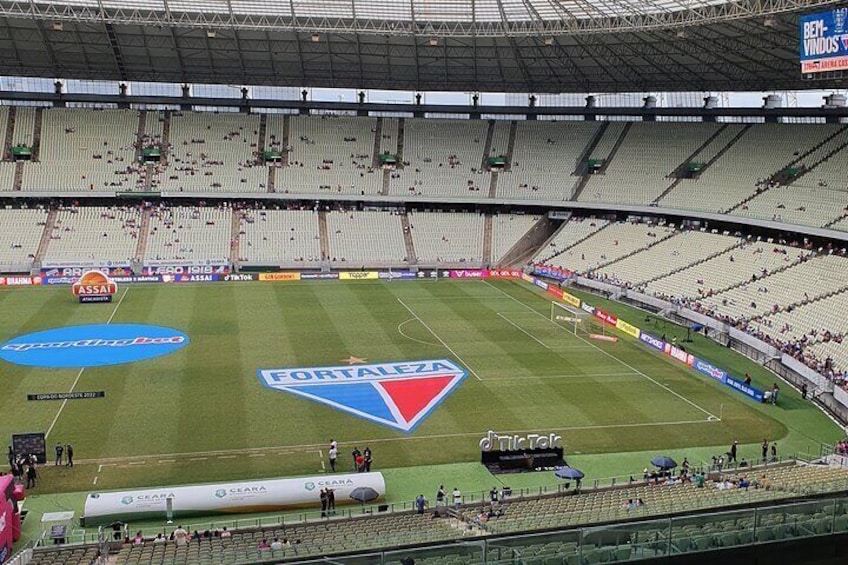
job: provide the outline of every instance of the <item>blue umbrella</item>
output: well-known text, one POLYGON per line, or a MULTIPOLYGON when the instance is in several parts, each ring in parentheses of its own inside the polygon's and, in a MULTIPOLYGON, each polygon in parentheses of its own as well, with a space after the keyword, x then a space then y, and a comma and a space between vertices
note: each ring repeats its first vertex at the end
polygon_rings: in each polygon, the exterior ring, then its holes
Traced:
POLYGON ((653 465, 661 469, 670 469, 674 468, 678 465, 671 457, 665 456, 656 456, 650 461, 653 465))
POLYGON ((575 468, 566 466, 560 468, 556 470, 555 475, 556 477, 564 479, 581 479, 585 476, 583 472, 575 468))

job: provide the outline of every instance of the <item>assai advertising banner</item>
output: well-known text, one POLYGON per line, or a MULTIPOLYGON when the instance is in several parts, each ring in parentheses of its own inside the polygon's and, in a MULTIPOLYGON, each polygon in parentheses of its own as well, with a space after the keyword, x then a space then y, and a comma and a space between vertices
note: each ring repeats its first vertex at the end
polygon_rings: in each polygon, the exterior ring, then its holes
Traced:
POLYGON ((830 11, 802 16, 799 21, 801 71, 805 74, 844 70, 848 70, 848 8, 842 7, 830 11))

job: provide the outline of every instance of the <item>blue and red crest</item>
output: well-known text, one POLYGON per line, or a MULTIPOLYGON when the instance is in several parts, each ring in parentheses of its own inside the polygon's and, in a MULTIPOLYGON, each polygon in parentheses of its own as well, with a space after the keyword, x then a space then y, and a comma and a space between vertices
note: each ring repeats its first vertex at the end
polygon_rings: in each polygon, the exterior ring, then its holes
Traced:
POLYGON ((409 433, 415 429, 447 396, 453 392, 467 375, 466 371, 453 361, 446 359, 314 368, 299 368, 258 370, 258 376, 264 386, 308 399, 367 420, 409 433))

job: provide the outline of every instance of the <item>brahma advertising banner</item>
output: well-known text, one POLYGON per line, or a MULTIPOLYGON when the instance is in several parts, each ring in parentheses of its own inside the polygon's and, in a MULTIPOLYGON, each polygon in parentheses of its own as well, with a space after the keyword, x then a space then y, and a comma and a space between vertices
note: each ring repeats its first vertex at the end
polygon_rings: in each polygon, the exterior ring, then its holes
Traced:
POLYGON ((848 8, 841 7, 829 11, 801 16, 799 20, 801 73, 806 74, 819 73, 833 71, 848 70, 848 8))
POLYGON ((0 276, 0 286, 38 286, 42 285, 42 277, 20 276, 0 276))

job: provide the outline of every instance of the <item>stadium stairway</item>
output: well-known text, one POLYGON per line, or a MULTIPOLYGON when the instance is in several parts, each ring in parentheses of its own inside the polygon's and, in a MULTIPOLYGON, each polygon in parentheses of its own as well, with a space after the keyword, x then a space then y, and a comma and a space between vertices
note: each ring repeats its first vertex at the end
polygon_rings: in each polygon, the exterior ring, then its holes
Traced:
POLYGON ((618 152, 620 148, 623 144, 634 122, 626 122, 610 152, 597 173, 603 175, 606 171, 618 152))
POLYGON ((43 106, 36 109, 35 115, 33 135, 33 140, 31 157, 32 161, 40 161, 40 150, 42 133, 43 115, 44 110, 43 106))
POLYGON ((146 252, 150 226, 150 220, 152 212, 151 208, 144 208, 141 213, 140 226, 138 232, 138 238, 134 257, 134 261, 140 264, 143 262, 146 252))
POLYGON ((276 192, 275 183, 276 185, 276 171, 278 167, 274 165, 267 167, 267 177, 266 188, 268 193, 272 193, 276 192))
POLYGON ((493 229, 493 218, 491 213, 486 213, 484 217, 483 244, 482 257, 485 265, 490 265, 492 261, 492 251, 493 229))
POLYGON ((492 143, 494 136, 496 122, 493 120, 488 120, 486 136, 483 147, 483 153, 480 166, 480 170, 489 170, 488 160, 491 154, 492 143))
MULTIPOLYGON (((696 149, 668 176, 678 179, 687 172, 688 165, 693 162, 694 159, 720 136, 725 132, 728 127, 728 124, 724 124, 718 129, 696 149)), ((660 200, 664 194, 658 197, 655 201, 660 200)))
MULTIPOLYGON (((820 148, 832 141, 838 139, 848 128, 848 124, 838 129, 833 133, 816 143, 780 169, 767 177, 767 184, 760 189, 755 191, 744 199, 726 210, 722 213, 729 214, 741 208, 759 196, 769 191, 771 183, 775 182, 781 185, 787 185, 804 175, 806 167, 802 167, 804 159, 812 155, 820 148), (798 176, 790 178, 787 174, 788 170, 794 167, 801 167, 800 173, 798 176)), ((825 157, 814 163, 814 166, 817 166, 846 146, 848 146, 848 141, 842 143, 838 143, 835 149, 827 153, 825 157)))
POLYGON ((411 232, 409 218, 405 210, 400 217, 406 251, 407 261, 410 264, 417 264, 417 257, 411 232))
POLYGON ((488 198, 492 199, 496 198, 497 191, 497 187, 499 175, 498 171, 493 170, 490 174, 490 179, 488 191, 488 198))
POLYGON ((701 258, 687 265, 675 269, 666 273, 660 274, 639 284, 646 285, 657 280, 670 276, 725 254, 729 254, 742 247, 746 242, 741 241, 728 249, 722 250, 701 258))
POLYGON ((160 158, 162 165, 166 166, 168 165, 170 141, 171 117, 171 111, 165 111, 163 115, 162 135, 161 144, 161 151, 160 158))
MULTIPOLYGON (((833 226, 842 222, 847 219, 848 219, 848 211, 840 216, 829 222, 823 226, 822 227, 826 229, 830 229, 833 226)), ((845 207, 848 208, 848 206, 845 207)))
POLYGON ((582 193, 590 178, 588 161, 591 157, 592 153, 600 142, 609 126, 610 122, 604 121, 596 131, 591 139, 579 156, 572 175, 580 177, 572 191, 571 201, 577 201, 579 197, 582 193))
MULTIPOLYGON (((289 115, 285 115, 283 119, 282 148, 282 160, 281 165, 285 167, 289 166, 289 153, 290 141, 291 123, 291 119, 289 115)), ((270 188, 268 192, 271 192, 270 188)))
POLYGON ((40 265, 48 250, 52 235, 58 216, 58 212, 55 208, 51 208, 48 213, 40 241, 34 257, 33 266, 40 265))
POLYGON ((382 138, 383 122, 383 117, 378 117, 376 123, 374 135, 374 142, 372 152, 372 168, 378 171, 381 166, 380 151, 382 138))
POLYGON ((326 261, 330 260, 332 256, 330 251, 329 242, 329 232, 327 222, 326 211, 318 211, 318 221, 320 244, 321 253, 322 257, 321 256, 322 261, 326 261))
POLYGON ((134 156, 135 162, 141 162, 143 154, 147 114, 147 110, 140 110, 138 114, 138 124, 136 130, 135 151, 134 156))
POLYGON ((507 251, 499 261, 498 266, 504 268, 521 268, 530 262, 535 255, 542 249, 549 245, 561 227, 556 222, 545 215, 541 217, 537 223, 507 251))
POLYGON ((240 237, 241 225, 243 218, 243 213, 239 210, 233 209, 231 216, 230 254, 230 263, 233 265, 237 265, 240 257, 240 237))
POLYGON ((381 188, 380 193, 381 195, 385 196, 389 195, 391 179, 391 173, 389 169, 384 169, 382 172, 381 188))
MULTIPOLYGON (((723 147, 704 163, 700 170, 692 177, 696 179, 712 166, 744 136, 753 126, 753 124, 745 124, 731 139, 727 141, 723 147)), ((662 201, 679 185, 681 178, 679 178, 651 203, 660 207, 662 201)), ((720 138, 714 136, 712 142, 720 138)), ((726 131, 726 126, 719 131, 726 131)), ((707 143, 704 148, 709 147, 707 143)))
POLYGON ((257 151, 257 164, 262 163, 266 140, 267 124, 267 114, 265 113, 260 114, 260 119, 258 132, 257 151))
POLYGON ((22 191, 23 176, 25 165, 24 161, 16 161, 15 166, 13 184, 12 191, 22 191))
POLYGON ((506 158, 506 162, 504 168, 505 171, 511 171, 512 167, 512 158, 514 151, 517 134, 517 129, 518 125, 516 120, 512 120, 510 123, 510 126, 507 151, 505 156, 506 158))
POLYGON ((14 142, 14 129, 17 110, 17 106, 10 106, 7 118, 6 129, 4 137, 3 154, 2 161, 12 161, 12 149, 14 142))
POLYGON ((397 143, 397 150, 396 154, 397 160, 397 168, 404 168, 404 138, 405 122, 405 118, 398 118, 397 143))
POLYGON ((674 178, 669 186, 652 201, 651 205, 656 205, 679 184, 687 170, 688 165, 693 162, 695 158, 719 137, 727 129, 728 125, 724 124, 687 157, 675 170, 670 173, 669 178, 674 178))

